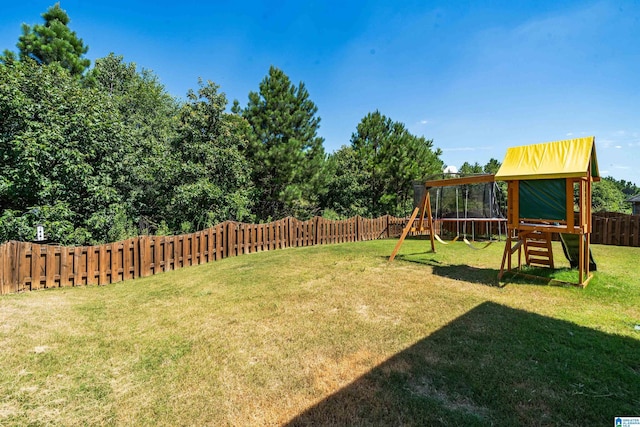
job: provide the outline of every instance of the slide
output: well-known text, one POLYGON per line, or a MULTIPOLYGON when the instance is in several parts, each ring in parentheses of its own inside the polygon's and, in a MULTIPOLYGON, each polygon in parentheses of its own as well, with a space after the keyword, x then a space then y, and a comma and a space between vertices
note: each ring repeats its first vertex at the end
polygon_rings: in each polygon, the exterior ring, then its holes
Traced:
MULTIPOLYGON (((572 268, 577 268, 579 261, 579 240, 581 236, 577 234, 560 233, 560 238, 565 256, 569 261, 572 268)), ((597 271, 597 266, 594 260, 592 253, 590 248, 589 253, 589 271, 597 271)))

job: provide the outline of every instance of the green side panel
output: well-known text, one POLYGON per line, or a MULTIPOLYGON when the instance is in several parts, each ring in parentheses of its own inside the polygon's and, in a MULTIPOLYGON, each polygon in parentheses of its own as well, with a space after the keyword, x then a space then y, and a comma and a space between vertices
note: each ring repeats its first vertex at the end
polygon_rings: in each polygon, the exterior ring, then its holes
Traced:
POLYGON ((540 219, 544 219, 562 221, 566 221, 566 179, 544 179, 542 180, 525 180, 519 181, 519 218, 540 219))

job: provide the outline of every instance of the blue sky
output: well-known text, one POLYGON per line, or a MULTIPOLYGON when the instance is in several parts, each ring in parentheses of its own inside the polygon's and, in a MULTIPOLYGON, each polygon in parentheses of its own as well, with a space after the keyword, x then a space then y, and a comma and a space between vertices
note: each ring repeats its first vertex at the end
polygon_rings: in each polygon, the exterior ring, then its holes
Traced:
MULTIPOLYGON (((377 110, 396 121, 403 122, 411 132, 434 140, 434 145, 442 149, 445 164, 459 166, 466 161, 484 164, 492 157, 502 161, 506 147, 595 135, 600 173, 640 184, 640 1, 443 1, 224 1, 158 1, 150 2, 61 0, 61 6, 71 16, 70 26, 90 48, 87 57, 93 61, 111 52, 154 72, 172 95, 183 98, 188 90, 197 88, 198 77, 218 83, 230 102, 237 98, 244 107, 249 91, 255 91, 272 64, 282 69, 295 84, 303 80, 322 118, 320 132, 329 153, 348 143, 359 121, 369 112, 377 110)), ((0 49, 15 50, 21 23, 42 23, 41 14, 55 1, 26 0, 4 4, 0 18, 0 49)))

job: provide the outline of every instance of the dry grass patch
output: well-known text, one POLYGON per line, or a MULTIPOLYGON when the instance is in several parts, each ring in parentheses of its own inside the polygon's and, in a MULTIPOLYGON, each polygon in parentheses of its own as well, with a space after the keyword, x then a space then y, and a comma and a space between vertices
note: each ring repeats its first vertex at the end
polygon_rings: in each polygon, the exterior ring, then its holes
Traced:
POLYGON ((259 253, 103 287, 50 290, 0 298, 0 366, 0 425, 196 425, 449 424, 476 425, 537 423, 536 410, 548 415, 544 423, 580 424, 574 416, 593 422, 636 406, 640 393, 638 333, 629 325, 640 321, 640 293, 622 263, 640 253, 628 248, 593 248, 602 270, 585 291, 520 283, 499 287, 496 279, 502 248, 498 243, 479 253, 457 244, 439 248, 438 254, 426 253, 426 242, 407 241, 397 262, 385 261, 396 241, 377 241, 259 253))

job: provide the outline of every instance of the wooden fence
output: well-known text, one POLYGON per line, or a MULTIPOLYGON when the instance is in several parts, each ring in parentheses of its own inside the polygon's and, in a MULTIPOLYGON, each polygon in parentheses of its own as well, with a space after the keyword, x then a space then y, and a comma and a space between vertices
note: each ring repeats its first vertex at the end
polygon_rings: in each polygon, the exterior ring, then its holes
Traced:
POLYGON ((104 245, 84 247, 71 247, 11 241, 0 246, 0 294, 5 294, 46 288, 88 285, 102 285, 147 276, 188 266, 206 263, 228 257, 251 253, 284 248, 369 240, 400 235, 406 219, 384 216, 376 219, 357 217, 339 221, 328 220, 318 217, 303 222, 292 217, 266 224, 246 224, 229 221, 200 232, 175 236, 142 236, 104 245))
POLYGON ((592 227, 591 242, 598 244, 640 247, 640 216, 606 212, 604 213, 594 213, 592 216, 592 227))
MULTIPOLYGON (((142 236, 104 245, 84 247, 70 247, 10 241, 0 246, 0 294, 5 294, 46 288, 88 285, 102 285, 151 275, 188 266, 206 263, 228 257, 257 252, 286 248, 359 241, 398 236, 408 219, 384 216, 376 219, 356 217, 340 221, 327 220, 319 217, 306 221, 288 218, 266 224, 248 224, 233 222, 226 222, 200 232, 176 236, 142 236)), ((595 213, 592 219, 593 223, 591 243, 600 244, 640 247, 640 216, 606 213, 595 213)), ((496 227, 497 224, 477 223, 475 231, 480 232, 484 226, 496 227)), ((450 223, 442 226, 450 228, 450 223)))

